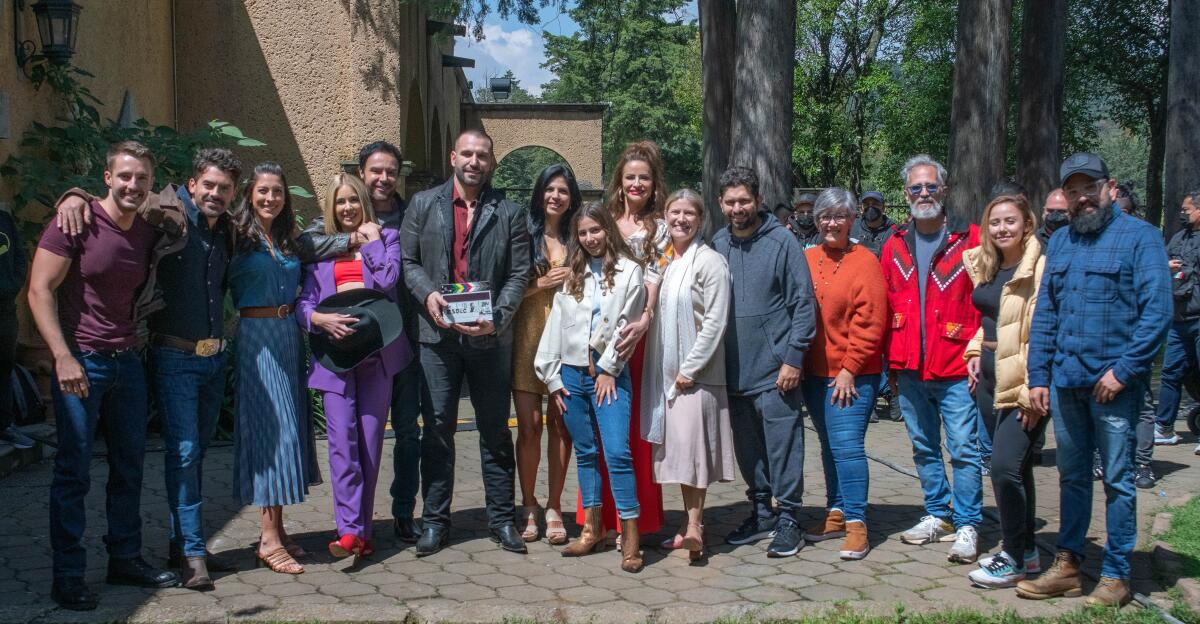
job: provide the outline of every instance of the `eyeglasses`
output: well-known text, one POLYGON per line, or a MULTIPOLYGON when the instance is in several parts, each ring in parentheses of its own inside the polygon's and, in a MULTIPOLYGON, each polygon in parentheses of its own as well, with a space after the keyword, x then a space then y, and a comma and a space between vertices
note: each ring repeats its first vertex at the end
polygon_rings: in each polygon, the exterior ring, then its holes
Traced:
POLYGON ((821 223, 825 223, 829 224, 836 223, 844 223, 852 218, 848 215, 829 215, 821 215, 817 220, 821 223))
POLYGON ((1092 200, 1097 199, 1103 186, 1107 184, 1108 180, 1102 179, 1093 182, 1090 187, 1086 186, 1082 189, 1077 188, 1063 189, 1068 201, 1073 202, 1077 200, 1081 197, 1085 196, 1092 200))
POLYGON ((916 196, 922 195, 922 190, 931 195, 937 193, 941 187, 941 184, 928 183, 926 184, 915 184, 907 187, 907 189, 911 195, 916 196))

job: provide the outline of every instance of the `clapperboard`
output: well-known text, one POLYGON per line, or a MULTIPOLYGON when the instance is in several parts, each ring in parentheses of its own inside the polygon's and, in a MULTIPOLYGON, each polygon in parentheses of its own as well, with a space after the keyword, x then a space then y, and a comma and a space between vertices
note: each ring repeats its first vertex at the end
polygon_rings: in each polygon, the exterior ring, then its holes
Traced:
POLYGON ((464 324, 475 323, 481 320, 492 321, 493 315, 490 290, 488 281, 444 284, 441 288, 441 292, 448 305, 443 312, 443 319, 449 324, 464 324))

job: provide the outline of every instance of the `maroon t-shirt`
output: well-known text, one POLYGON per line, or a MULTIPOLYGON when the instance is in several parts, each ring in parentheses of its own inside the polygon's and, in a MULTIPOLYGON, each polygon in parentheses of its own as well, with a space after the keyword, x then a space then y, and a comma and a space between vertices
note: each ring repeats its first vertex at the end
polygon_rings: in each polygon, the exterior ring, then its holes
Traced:
POLYGON ((111 219, 100 204, 94 201, 91 205, 93 220, 78 236, 70 236, 60 231, 53 220, 46 226, 38 245, 40 249, 73 260, 67 274, 57 291, 58 314, 64 337, 74 348, 99 351, 130 348, 136 345, 136 325, 134 304, 138 292, 146 280, 157 233, 142 217, 136 216, 129 230, 121 230, 111 219))

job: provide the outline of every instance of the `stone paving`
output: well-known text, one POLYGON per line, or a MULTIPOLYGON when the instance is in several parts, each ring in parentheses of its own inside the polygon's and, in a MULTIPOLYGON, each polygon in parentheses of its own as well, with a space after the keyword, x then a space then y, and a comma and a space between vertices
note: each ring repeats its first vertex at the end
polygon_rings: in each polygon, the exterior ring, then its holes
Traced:
MULTIPOLYGON (((100 609, 85 614, 58 610, 49 599, 51 575, 47 519, 47 494, 52 462, 24 468, 0 483, 0 622, 133 621, 424 621, 692 622, 737 617, 766 620, 817 614, 833 609, 851 609, 880 614, 965 608, 989 612, 1008 608, 1023 616, 1052 615, 1080 608, 1082 600, 1023 601, 1010 590, 985 591, 971 587, 964 576, 973 567, 946 562, 947 544, 907 546, 897 536, 922 516, 921 491, 915 478, 875 461, 871 462, 869 525, 873 551, 861 562, 841 562, 836 554, 840 540, 806 547, 795 558, 769 559, 764 544, 729 547, 721 540, 746 514, 742 483, 719 484, 710 490, 706 518, 710 557, 699 565, 690 565, 684 553, 662 554, 654 546, 683 520, 678 488, 664 488, 668 521, 661 534, 646 537, 646 568, 638 575, 621 572, 615 551, 577 559, 564 558, 544 541, 531 544, 528 556, 504 552, 488 540, 475 432, 458 434, 458 465, 452 546, 436 555, 417 560, 411 546, 393 541, 387 507, 390 461, 381 475, 376 519, 377 555, 360 566, 330 558, 323 546, 333 537, 330 486, 317 486, 306 503, 285 509, 287 530, 315 555, 303 561, 307 572, 295 577, 253 568, 253 545, 257 535, 257 509, 240 507, 231 499, 232 446, 212 448, 205 471, 210 549, 235 555, 243 571, 217 576, 215 592, 197 593, 181 589, 147 590, 103 585, 104 482, 107 469, 102 456, 93 461, 93 487, 88 499, 89 580, 102 597, 100 609)), ((1164 476, 1156 489, 1139 493, 1140 547, 1144 549, 1154 509, 1200 490, 1200 458, 1193 455, 1194 439, 1186 443, 1156 449, 1156 471, 1164 476)), ((146 558, 162 564, 166 554, 166 524, 161 452, 147 455, 143 507, 146 558)), ((911 473, 911 450, 902 423, 884 422, 868 428, 868 453, 911 473)), ((1059 520, 1055 467, 1050 465, 1037 468, 1039 537, 1052 548, 1059 520)), ((805 523, 822 513, 823 485, 817 438, 810 430, 806 438, 805 523)), ((1167 605, 1166 592, 1154 582, 1147 551, 1134 559, 1135 589, 1167 605)), ((1102 487, 1096 491, 1088 566, 1096 571, 1103 523, 1102 487)), ((981 529, 983 549, 996 550, 999 528, 989 520, 981 529)), ((576 486, 573 466, 564 500, 575 501, 576 486)), ((1046 446, 1047 464, 1053 464, 1053 436, 1046 446)), ((993 506, 990 486, 986 486, 985 505, 993 506)), ((538 491, 545 492, 544 461, 538 491)), ((568 531, 579 534, 569 516, 568 531)))

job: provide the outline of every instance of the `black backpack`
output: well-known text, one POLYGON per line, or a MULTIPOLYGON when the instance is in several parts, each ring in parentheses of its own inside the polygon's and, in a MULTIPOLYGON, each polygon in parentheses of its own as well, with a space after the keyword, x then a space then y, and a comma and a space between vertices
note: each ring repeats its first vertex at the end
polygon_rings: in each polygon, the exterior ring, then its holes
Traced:
POLYGON ((13 409, 15 425, 26 425, 45 422, 45 405, 39 393, 33 376, 27 368, 14 363, 10 380, 13 392, 13 409))

